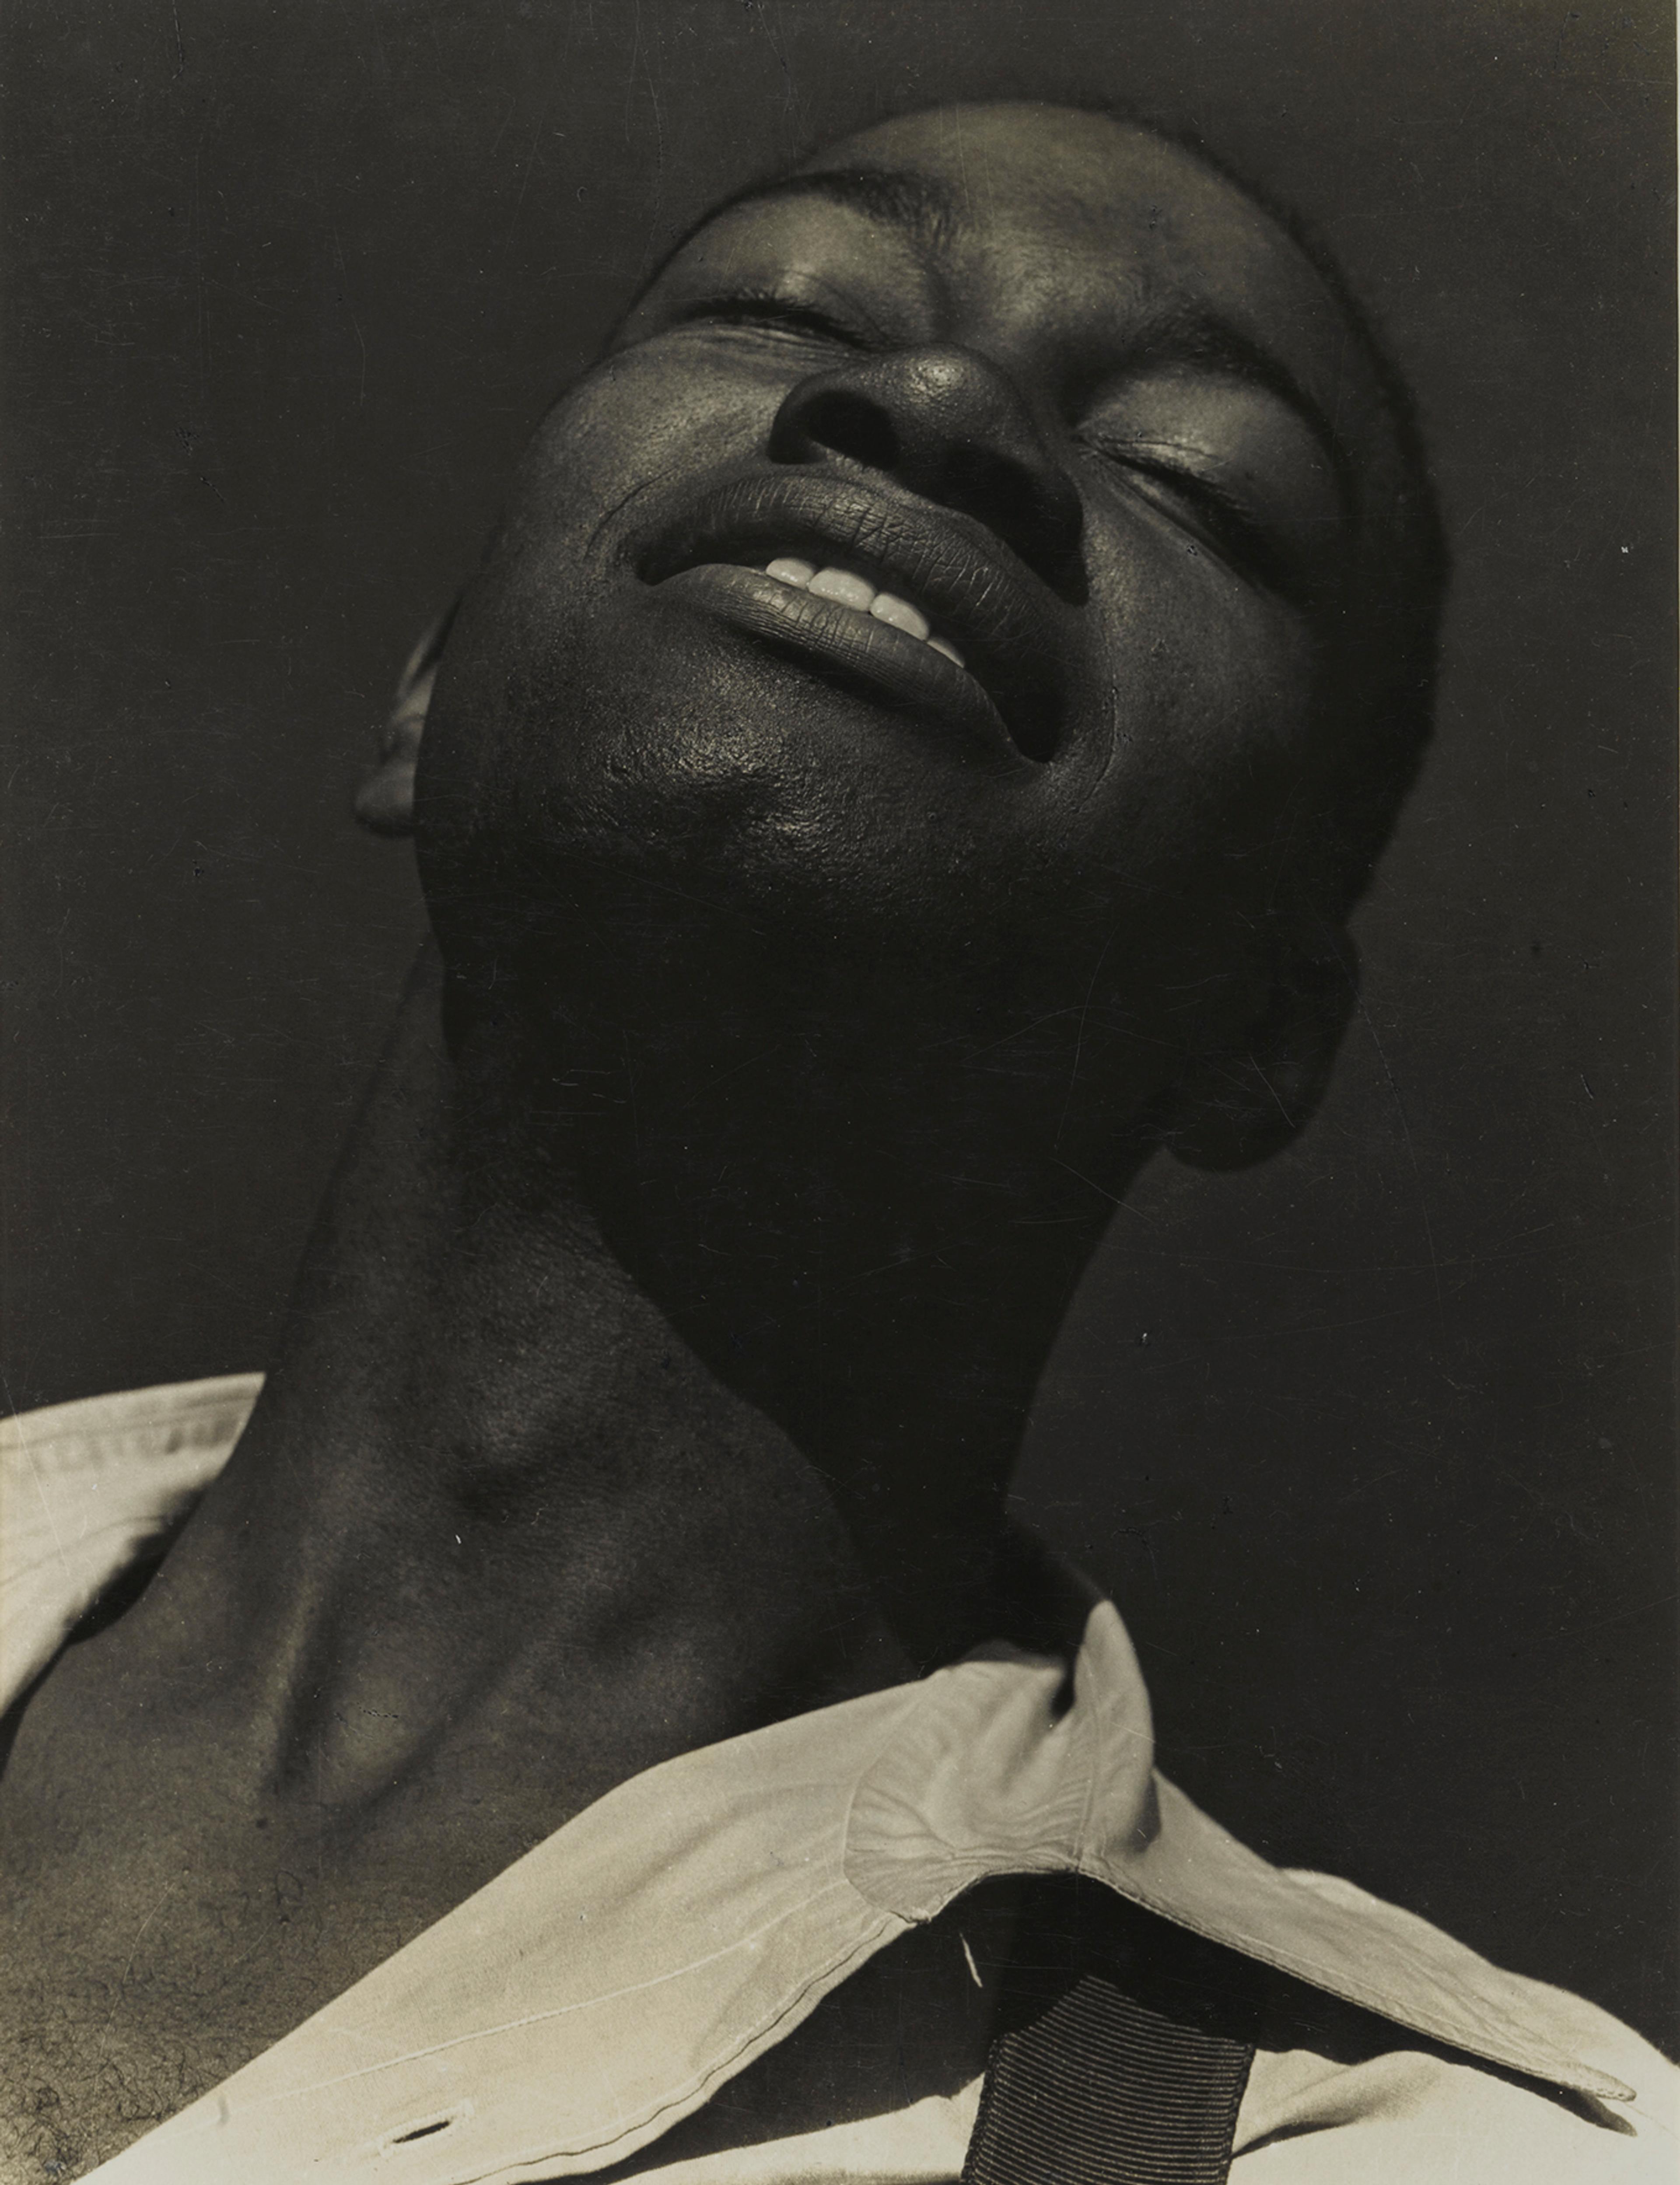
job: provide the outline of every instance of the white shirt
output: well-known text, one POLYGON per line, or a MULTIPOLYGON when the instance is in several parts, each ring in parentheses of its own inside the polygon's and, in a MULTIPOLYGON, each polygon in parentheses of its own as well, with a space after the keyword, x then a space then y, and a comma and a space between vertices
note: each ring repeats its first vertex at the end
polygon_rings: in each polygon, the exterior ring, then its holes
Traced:
MULTIPOLYGON (((1233 2185, 1362 2185, 1413 2179, 1549 2185, 1676 2178, 1677 2073, 1641 2038, 1584 2000, 1498 1970, 1423 1921, 1331 1877, 1275 1869, 1235 1841, 1153 1769, 1149 1707, 1134 1654, 1113 1605, 1090 1595, 1072 1644, 1073 1703, 1059 1710, 1069 1662, 997 1643, 935 1674, 672 1758, 609 1792, 280 2042, 92 2174, 103 2185, 276 2185, 367 2178, 374 2185, 502 2185, 605 2172, 670 2185, 913 2185, 959 2178, 980 2087, 918 2090, 875 2115, 678 2157, 661 2141, 804 2020, 871 1956, 990 1876, 1076 1871, 1164 1918, 1392 2021, 1394 2048, 1353 2063, 1303 2049, 1259 2051, 1236 2126, 1233 2185)), ((92 1400, 25 1415, 0 1428, 0 1707, 25 1690, 108 1582, 180 1517, 226 1462, 261 1385, 249 1375, 92 1400)))

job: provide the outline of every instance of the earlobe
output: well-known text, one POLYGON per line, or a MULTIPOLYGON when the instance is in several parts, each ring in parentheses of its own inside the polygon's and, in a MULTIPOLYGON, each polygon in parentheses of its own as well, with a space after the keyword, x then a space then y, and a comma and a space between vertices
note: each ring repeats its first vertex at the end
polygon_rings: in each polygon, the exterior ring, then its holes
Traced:
POLYGON ((417 644, 406 663, 384 726, 378 759, 356 795, 354 808, 357 822, 370 831, 385 836, 405 836, 412 833, 416 769, 436 675, 456 609, 454 604, 417 644))
POLYGON ((1267 1007, 1236 1042, 1195 1063, 1181 1081, 1162 1143, 1190 1166, 1231 1171, 1256 1164, 1288 1146, 1312 1117, 1327 1089, 1335 1057, 1358 998, 1358 957, 1349 936, 1339 932, 1333 945, 1281 950, 1267 1007))
POLYGON ((386 836, 403 836, 412 832, 414 785, 418 757, 436 668, 433 668, 403 690, 386 723, 379 758, 357 792, 354 809, 358 822, 371 831, 386 836))

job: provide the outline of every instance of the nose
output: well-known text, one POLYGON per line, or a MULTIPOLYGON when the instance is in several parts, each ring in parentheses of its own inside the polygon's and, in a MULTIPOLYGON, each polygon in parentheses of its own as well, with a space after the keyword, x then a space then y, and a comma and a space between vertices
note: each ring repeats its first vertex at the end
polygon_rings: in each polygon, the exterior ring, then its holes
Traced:
POLYGON ((993 361, 976 351, 956 345, 931 345, 868 356, 801 382, 784 400, 773 428, 769 451, 774 461, 807 463, 838 458, 888 475, 918 495, 974 517, 989 528, 1047 581, 1059 587, 1066 580, 1079 543, 1084 511, 1077 490, 1053 455, 1011 380, 993 361))

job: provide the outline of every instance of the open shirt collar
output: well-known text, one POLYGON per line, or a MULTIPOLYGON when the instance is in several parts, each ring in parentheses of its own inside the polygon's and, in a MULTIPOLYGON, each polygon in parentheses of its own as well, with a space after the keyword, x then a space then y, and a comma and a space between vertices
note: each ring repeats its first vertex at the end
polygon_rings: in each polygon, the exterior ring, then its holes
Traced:
MULTIPOLYGON (((1470 2055, 1599 2097, 1628 2098, 1629 2089, 1577 2053, 1569 2000, 1507 1975, 1422 1921, 1387 1912, 1379 1928, 1361 1892, 1275 1869, 1240 1845, 1154 1770, 1149 1705, 1135 1656, 1114 1607, 1070 1573, 1063 1575, 1065 1652, 1034 1654, 1000 1641, 933 1675, 676 1757, 617 1786, 260 2057, 95 2172, 102 2185, 375 2178, 380 2185, 488 2185, 586 2174, 634 2155, 788 2034, 867 1959, 980 1881, 1006 1874, 1079 1872, 1176 1924, 1470 2055)), ((0 1579, 0 1705, 28 1686, 103 1585, 177 1519, 225 1462, 260 1385, 249 1376, 56 1407, 0 1429, 0 1483, 10 1513, 0 1579)))

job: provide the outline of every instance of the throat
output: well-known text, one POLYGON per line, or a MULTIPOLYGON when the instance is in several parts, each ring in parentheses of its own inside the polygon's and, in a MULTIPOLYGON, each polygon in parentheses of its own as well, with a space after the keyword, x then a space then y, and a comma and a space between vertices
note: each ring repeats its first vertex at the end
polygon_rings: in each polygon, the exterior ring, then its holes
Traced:
POLYGON ((301 1800, 345 1828, 412 1797, 442 1814, 460 1782, 493 1787, 508 1856, 632 1774, 678 1752, 914 1674, 831 1487, 780 1426, 717 1378, 604 1242, 581 1196, 548 1178, 542 1191, 509 1188, 463 1125, 429 970, 417 980, 301 1272, 275 1368, 234 1455, 138 1604, 80 1652, 89 1673, 106 1662, 167 1735, 221 1740, 215 1768, 242 1780, 254 1810, 301 1800))
POLYGON ((338 1829, 383 1824, 392 1808, 412 1803, 484 1838, 472 1811, 490 1789, 508 1858, 628 1777, 675 1754, 913 1675, 824 1484, 776 1427, 700 1377, 669 1335, 642 1327, 633 1298, 611 1344, 567 1370, 500 1375, 490 1402, 431 1355, 405 1401, 377 1414, 324 1415, 295 1380, 278 1377, 230 1467, 135 1610, 89 1646, 88 1658, 122 1657, 129 1690, 142 1679, 159 1721, 214 1726, 258 1801, 282 1812, 299 1802, 338 1829))
POLYGON ((0 1784, 0 2031, 56 2028, 27 2101, 79 2115, 74 2144, 27 2108, 4 2119, 5 2160, 90 2166, 275 2041, 619 1784, 670 1758, 909 1679, 985 1636, 1003 1472, 1030 1380, 1013 1366, 970 1406, 947 1400, 977 1342, 965 1306, 930 1319, 907 1286, 885 1313, 842 1323, 857 1428, 833 1433, 817 1354, 801 1384, 727 1367, 767 1322, 760 1292, 679 1310, 557 1162, 516 1162, 475 1134, 441 1037, 436 967, 419 974, 309 1251, 270 1380, 235 1453, 137 1601, 63 1656, 30 1701, 0 1784), (103 2111, 96 2083, 71 2071, 92 2045, 135 2102, 103 2111))

